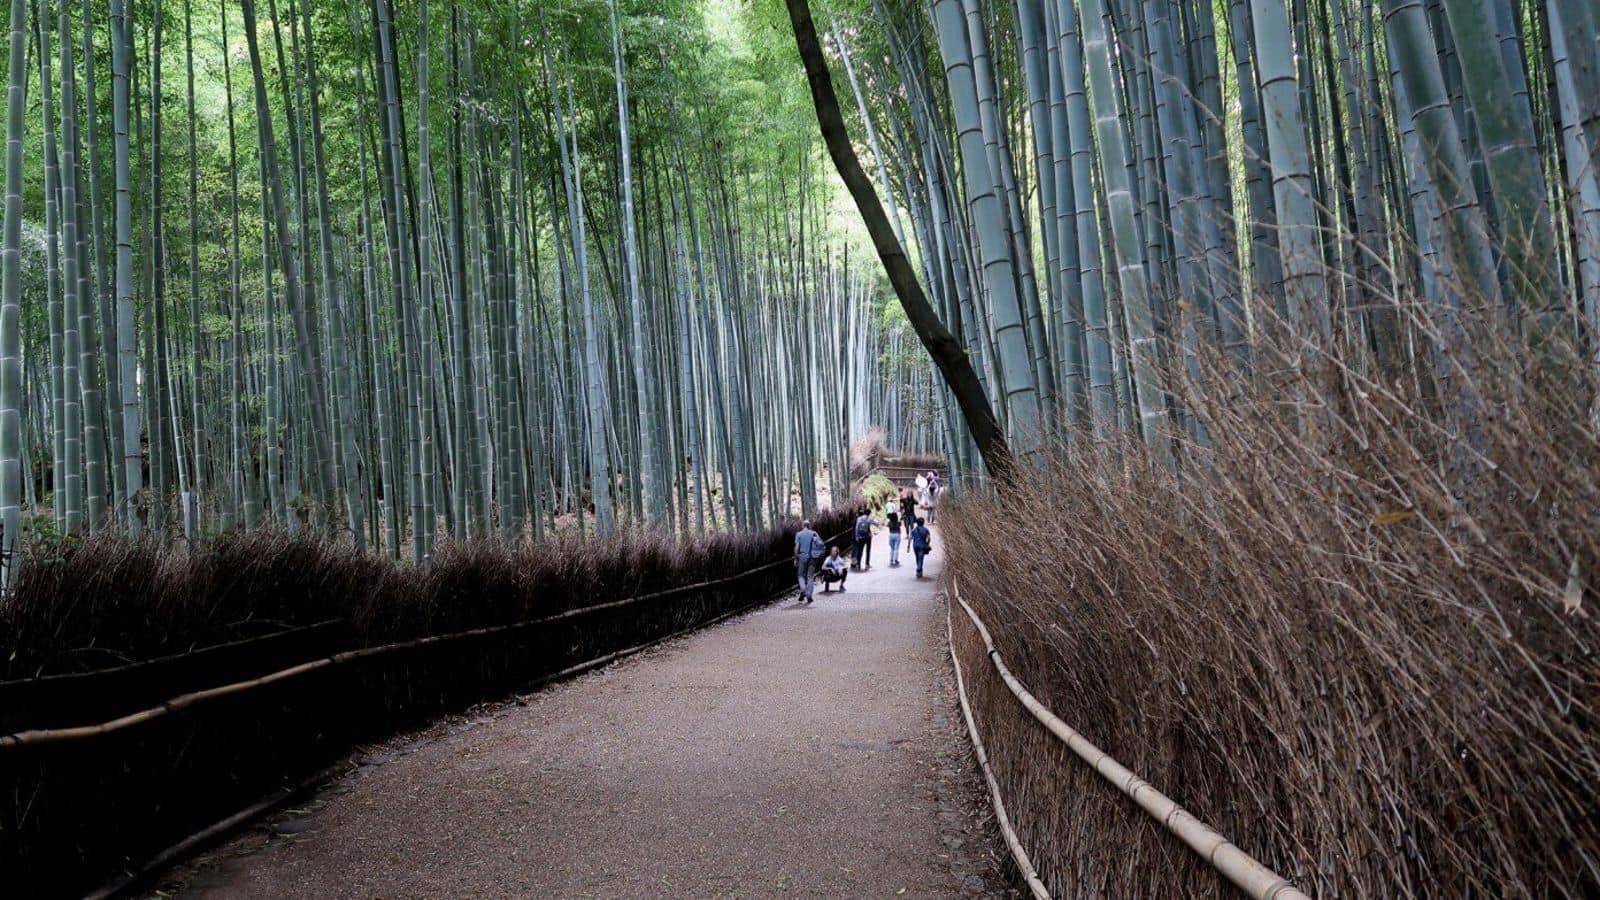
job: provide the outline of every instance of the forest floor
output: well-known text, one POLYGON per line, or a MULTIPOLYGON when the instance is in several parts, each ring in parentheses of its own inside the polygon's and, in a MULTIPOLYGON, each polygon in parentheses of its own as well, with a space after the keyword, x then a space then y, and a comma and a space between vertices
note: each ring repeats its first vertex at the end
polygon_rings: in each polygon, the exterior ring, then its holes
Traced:
POLYGON ((166 877, 162 892, 209 898, 525 896, 530 897, 988 897, 1009 895, 987 805, 954 697, 937 579, 942 553, 929 557, 928 580, 916 581, 912 563, 889 569, 886 536, 879 534, 873 551, 874 569, 850 575, 848 594, 822 594, 807 608, 790 599, 517 701, 488 707, 351 758, 353 771, 301 807, 284 812, 166 877))

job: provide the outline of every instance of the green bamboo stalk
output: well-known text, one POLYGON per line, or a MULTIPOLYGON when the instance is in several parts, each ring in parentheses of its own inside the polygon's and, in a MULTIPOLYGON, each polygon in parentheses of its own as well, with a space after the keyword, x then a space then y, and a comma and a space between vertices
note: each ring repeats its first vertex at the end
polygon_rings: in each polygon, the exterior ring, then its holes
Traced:
MULTIPOLYGON (((1593 73, 1596 63, 1593 59, 1575 59, 1570 47, 1574 38, 1583 42, 1583 30, 1592 28, 1590 11, 1577 4, 1550 0, 1547 7, 1551 22, 1552 65, 1555 72, 1563 152, 1565 156, 1568 195, 1577 199, 1574 228, 1583 313, 1593 334, 1600 334, 1600 176, 1594 163, 1596 147, 1589 137, 1585 112, 1594 121, 1600 121, 1600 103, 1579 84, 1580 79, 1593 83, 1587 89, 1600 90, 1600 78, 1593 73), (1576 27, 1568 24, 1569 18, 1576 23, 1576 27)), ((1587 46, 1597 46, 1593 39, 1587 39, 1587 46)))
POLYGON ((195 100, 195 62, 193 44, 192 1, 184 0, 184 26, 186 74, 186 107, 188 114, 189 209, 188 256, 189 314, 192 391, 190 434, 193 459, 190 490, 192 494, 184 505, 186 538, 193 544, 203 526, 204 503, 207 492, 208 455, 204 382, 206 342, 202 327, 201 314, 199 235, 199 168, 197 144, 197 120, 195 100))
POLYGON ((1131 377, 1135 386, 1139 428, 1152 455, 1162 463, 1171 464, 1170 440, 1164 424, 1165 404, 1156 363, 1156 348, 1148 278, 1142 263, 1134 198, 1128 177, 1126 144, 1121 126, 1122 106, 1114 81, 1103 0, 1085 0, 1082 24, 1089 79, 1089 91, 1095 107, 1095 130, 1099 141, 1104 202, 1109 209, 1122 311, 1127 332, 1127 356, 1131 361, 1131 377))
POLYGON ((629 130, 629 98, 624 62, 624 40, 617 0, 611 0, 610 7, 614 77, 617 98, 622 197, 621 222, 626 272, 626 285, 631 322, 630 345, 637 409, 646 416, 639 421, 640 453, 638 477, 646 514, 653 520, 661 518, 664 504, 660 485, 655 482, 657 460, 656 435, 648 416, 652 403, 650 379, 646 377, 645 345, 638 242, 636 237, 631 141, 629 130))
POLYGON ((1454 116, 1450 112, 1444 80, 1421 0, 1385 0, 1385 24, 1393 62, 1397 65, 1412 112, 1411 119, 1421 140, 1428 174, 1444 218, 1444 233, 1450 254, 1451 270, 1457 272, 1461 288, 1469 293, 1469 299, 1479 303, 1497 302, 1500 288, 1494 270, 1487 226, 1471 184, 1462 176, 1469 168, 1454 116))
POLYGON ((967 25, 959 0, 936 0, 933 10, 948 81, 957 116, 968 205, 982 254, 982 275, 995 327, 995 342, 999 350, 1000 376, 1008 437, 1016 452, 1026 454, 1040 446, 1042 413, 1013 266, 1005 216, 989 167, 973 60, 967 37, 967 25))
POLYGON ((174 401, 169 368, 166 283, 167 267, 164 193, 164 160, 162 118, 163 100, 161 61, 166 19, 163 5, 156 5, 148 35, 149 47, 148 141, 138 138, 141 153, 148 149, 148 205, 140 217, 148 237, 144 262, 149 292, 147 297, 146 366, 154 388, 146 393, 150 461, 150 490, 147 499, 154 532, 159 540, 167 539, 168 517, 167 502, 171 493, 168 478, 176 454, 171 444, 174 433, 172 409, 174 401))
MULTIPOLYGON (((77 105, 68 7, 62 2, 56 24, 61 68, 61 114, 60 170, 68 176, 56 178, 60 192, 61 251, 63 262, 63 289, 73 297, 67 315, 76 310, 78 352, 75 370, 81 397, 83 480, 85 529, 92 531, 102 527, 106 516, 106 486, 105 399, 102 392, 97 323, 99 302, 93 290, 84 226, 85 222, 76 109, 77 105)), ((40 67, 45 107, 50 106, 50 73, 44 49, 47 45, 46 14, 49 6, 42 2, 36 8, 41 54, 40 67)), ((46 130, 47 170, 55 156, 49 145, 53 143, 48 124, 46 130)))
POLYGON ((1273 172, 1273 183, 1288 324, 1300 338, 1328 342, 1332 336, 1332 328, 1312 174, 1292 38, 1283 0, 1251 0, 1267 145, 1273 172))
POLYGON ((70 217, 63 223, 63 200, 75 209, 75 184, 69 186, 64 198, 57 162, 59 152, 54 124, 54 99, 49 50, 41 4, 35 3, 35 36, 37 40, 45 166, 46 292, 50 318, 51 382, 58 448, 55 461, 57 493, 54 498, 58 525, 65 534, 79 534, 82 526, 81 485, 82 452, 81 407, 78 384, 78 353, 79 307, 75 224, 70 217), (68 252, 63 261, 60 251, 63 244, 68 252))
POLYGON ((21 264, 24 119, 27 76, 25 61, 27 0, 12 0, 10 10, 4 244, 0 251, 0 568, 0 590, 8 594, 18 584, 22 528, 20 514, 23 446, 21 417, 24 400, 21 313, 21 264))
MULTIPOLYGON (((306 40, 305 71, 309 101, 318 225, 318 267, 323 301, 329 306, 333 329, 332 341, 342 356, 346 351, 345 318, 348 305, 342 291, 343 282, 333 277, 334 261, 332 220, 333 212, 327 180, 327 164, 321 110, 321 89, 312 37, 310 8, 308 3, 301 6, 302 28, 306 40)), ((339 416, 344 426, 339 444, 339 455, 344 471, 346 524, 357 549, 364 550, 366 541, 364 520, 365 490, 359 471, 360 454, 355 438, 355 411, 349 366, 338 366, 332 378, 339 416)), ((201 365, 197 359, 195 367, 197 381, 201 365)))
POLYGON ((241 5, 255 91, 259 140, 270 201, 271 223, 278 250, 278 263, 283 279, 291 319, 294 325, 297 356, 308 398, 314 474, 329 508, 334 506, 329 500, 336 489, 325 383, 319 347, 312 333, 306 298, 302 290, 299 263, 289 234, 285 195, 278 159, 274 131, 257 40, 254 0, 243 0, 241 5))
POLYGON ((124 492, 119 499, 122 517, 131 537, 137 538, 143 533, 146 509, 141 442, 142 429, 138 385, 137 335, 135 325, 135 309, 129 118, 132 39, 127 0, 111 0, 112 27, 113 107, 116 241, 117 248, 115 283, 117 314, 117 352, 122 411, 121 422, 124 492))
POLYGON ((1509 266, 1512 294, 1524 308, 1540 318, 1539 330, 1551 330, 1562 305, 1559 273, 1555 265, 1555 244, 1543 173, 1532 129, 1532 113, 1525 95, 1519 95, 1515 87, 1527 83, 1520 58, 1512 55, 1508 69, 1493 0, 1443 0, 1451 31, 1460 52, 1463 80, 1475 114, 1476 126, 1504 234, 1502 248, 1509 266))

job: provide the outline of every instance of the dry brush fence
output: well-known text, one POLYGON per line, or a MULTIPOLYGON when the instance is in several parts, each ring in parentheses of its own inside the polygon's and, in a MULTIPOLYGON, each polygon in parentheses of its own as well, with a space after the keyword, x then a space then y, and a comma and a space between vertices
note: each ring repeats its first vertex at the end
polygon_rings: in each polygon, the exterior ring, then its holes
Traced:
MULTIPOLYGON (((0 872, 19 897, 72 895, 155 854, 181 837, 322 770, 358 744, 414 727, 445 711, 515 691, 751 606, 792 583, 790 528, 747 535, 718 535, 689 544, 658 535, 629 535, 583 547, 559 542, 514 550, 485 546, 448 546, 428 570, 409 570, 338 548, 261 533, 186 559, 109 541, 80 547, 30 568, 31 577, 0 623, 0 651, 8 661, 0 694, 0 872), (265 619, 278 632, 241 638, 238 633, 265 619)), ((818 521, 825 535, 848 529, 849 512, 818 521)))
MULTIPOLYGON (((1043 703, 1100 747, 1311 896, 1588 897, 1600 894, 1600 634, 1594 612, 1600 575, 1600 493, 1590 371, 1561 387, 1528 375, 1538 367, 1480 336, 1477 414, 1468 431, 1448 427, 1410 387, 1366 382, 1360 396, 1339 398, 1336 434, 1308 438, 1268 384, 1215 405, 1186 396, 1205 412, 1210 447, 1184 447, 1192 462, 1179 470, 1153 465, 1125 447, 1080 445, 1029 464, 1011 488, 967 494, 942 523, 952 571, 1014 673, 1043 703)), ((993 671, 972 628, 954 635, 984 743, 1022 842, 1055 896, 1232 896, 1226 883, 1099 778, 1019 706, 993 671)))

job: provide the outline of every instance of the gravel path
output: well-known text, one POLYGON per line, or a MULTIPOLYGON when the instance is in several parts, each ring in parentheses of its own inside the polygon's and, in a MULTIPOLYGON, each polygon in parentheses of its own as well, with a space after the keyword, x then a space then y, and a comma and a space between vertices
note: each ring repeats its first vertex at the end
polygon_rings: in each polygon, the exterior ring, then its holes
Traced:
MULTIPOLYGON (((886 539, 879 535, 872 572, 852 573, 849 593, 824 595, 804 609, 789 600, 516 702, 488 708, 356 758, 361 766, 303 808, 289 811, 170 876, 165 887, 191 896, 239 898, 334 897, 949 897, 1005 895, 981 793, 954 702, 943 641, 943 604, 934 579, 916 582, 911 565, 889 569, 886 539)), ((941 556, 934 555, 928 573, 936 576, 941 556)))

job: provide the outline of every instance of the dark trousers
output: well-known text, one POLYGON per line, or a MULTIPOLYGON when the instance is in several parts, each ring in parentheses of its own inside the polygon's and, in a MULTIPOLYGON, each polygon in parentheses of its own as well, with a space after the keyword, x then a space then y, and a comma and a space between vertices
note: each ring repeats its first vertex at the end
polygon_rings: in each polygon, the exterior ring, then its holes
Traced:
POLYGON ((924 560, 930 549, 923 547, 915 547, 914 551, 916 562, 916 572, 919 577, 923 574, 924 560))
POLYGON ((836 573, 825 568, 820 571, 820 579, 826 588, 834 584, 838 584, 842 589, 847 579, 848 570, 842 571, 836 573))
POLYGON ((871 564, 870 563, 871 538, 869 537, 865 540, 856 540, 854 548, 854 553, 855 565, 859 567, 871 564))

